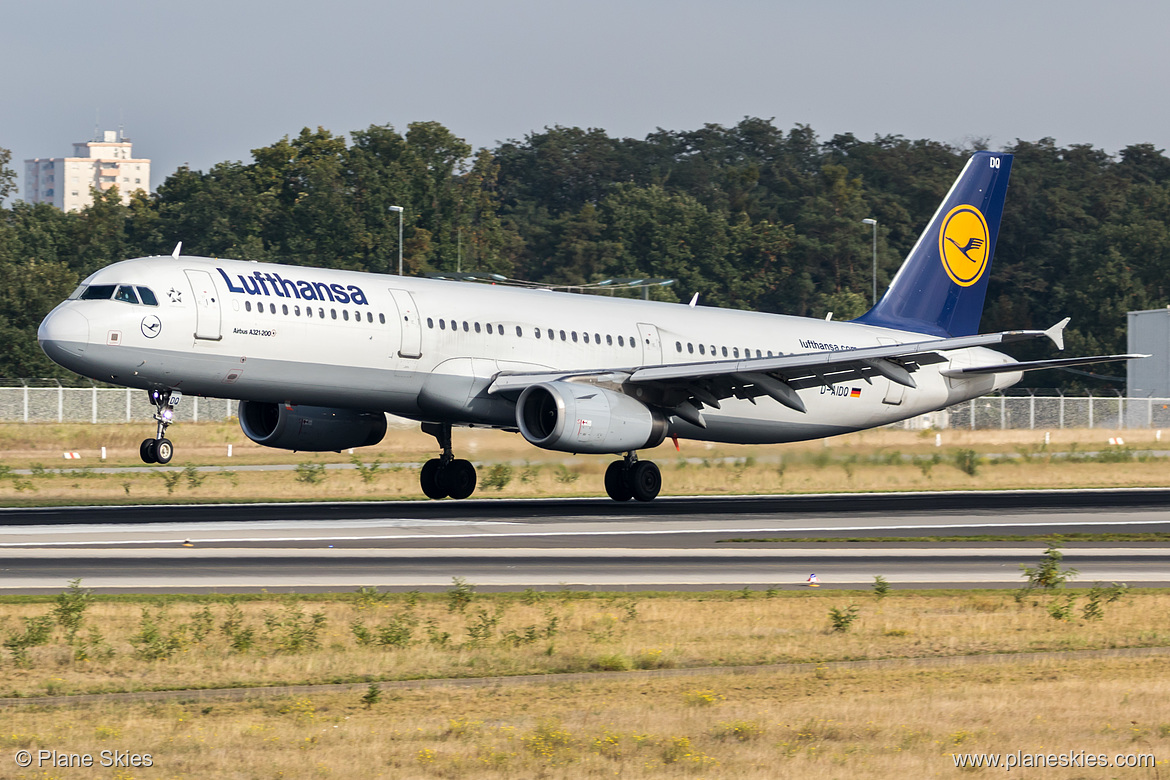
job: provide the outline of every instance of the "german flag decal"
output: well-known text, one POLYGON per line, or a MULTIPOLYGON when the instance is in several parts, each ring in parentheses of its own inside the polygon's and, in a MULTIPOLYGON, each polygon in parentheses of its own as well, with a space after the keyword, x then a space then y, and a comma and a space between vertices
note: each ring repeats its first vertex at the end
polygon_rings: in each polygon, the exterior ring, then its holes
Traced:
POLYGON ((850 398, 861 398, 861 388, 852 388, 850 394, 850 398))

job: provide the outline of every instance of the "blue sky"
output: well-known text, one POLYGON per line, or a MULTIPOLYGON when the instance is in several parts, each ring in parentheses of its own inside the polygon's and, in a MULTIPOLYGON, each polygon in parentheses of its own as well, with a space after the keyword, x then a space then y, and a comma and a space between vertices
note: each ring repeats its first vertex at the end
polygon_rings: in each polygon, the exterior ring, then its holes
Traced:
POLYGON ((1113 153, 1134 142, 1170 147, 1170 103, 1164 95, 1170 64, 1170 4, 1150 2, 1017 2, 947 3, 892 0, 885 3, 730 0, 720 4, 675 0, 595 0, 589 4, 523 0, 489 3, 340 0, 328 4, 303 0, 169 3, 128 0, 111 5, 85 2, 25 3, 9 0, 3 6, 3 51, 8 73, 0 81, 0 147, 9 148, 21 177, 25 157, 69 155, 72 142, 90 139, 98 110, 104 130, 123 122, 137 154, 152 158, 154 187, 184 162, 201 170, 223 160, 250 160, 250 150, 312 125, 342 133, 372 125, 438 120, 478 148, 554 125, 600 127, 615 135, 641 137, 656 129, 695 129, 706 123, 733 124, 746 115, 774 118, 780 128, 809 123, 823 138, 849 131, 862 138, 888 134, 958 143, 987 137, 994 146, 1051 136, 1061 145, 1087 143, 1113 153))

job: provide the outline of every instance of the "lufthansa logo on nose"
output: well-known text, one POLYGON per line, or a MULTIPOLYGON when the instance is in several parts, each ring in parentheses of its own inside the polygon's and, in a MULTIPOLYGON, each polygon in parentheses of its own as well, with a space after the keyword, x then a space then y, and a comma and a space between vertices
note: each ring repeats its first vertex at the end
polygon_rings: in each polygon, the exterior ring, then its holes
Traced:
POLYGON ((955 207, 946 215, 939 233, 939 248, 941 261, 948 275, 954 283, 963 287, 969 287, 978 281, 987 267, 988 256, 989 232, 985 218, 975 206, 964 204, 955 207))
POLYGON ((143 318, 140 327, 142 334, 147 338, 156 338, 161 332, 162 324, 160 319, 156 315, 151 315, 143 318))

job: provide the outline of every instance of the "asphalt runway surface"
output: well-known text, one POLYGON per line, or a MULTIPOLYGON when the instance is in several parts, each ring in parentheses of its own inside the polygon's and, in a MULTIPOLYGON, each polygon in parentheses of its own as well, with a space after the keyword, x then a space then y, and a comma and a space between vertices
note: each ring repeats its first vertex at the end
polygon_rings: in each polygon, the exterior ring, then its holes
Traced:
MULTIPOLYGON (((905 542, 906 537, 1003 534, 1022 535, 1105 531, 1170 533, 1170 489, 688 498, 663 498, 648 504, 592 499, 217 505, 19 509, 0 510, 0 593, 58 592, 74 577, 98 592, 225 592, 350 590, 367 585, 391 590, 444 589, 458 576, 484 590, 569 588, 619 590, 802 588, 813 572, 825 588, 867 588, 879 574, 896 587, 1019 587, 1022 565, 1035 565, 1046 546, 1041 542, 905 542), (786 538, 842 539, 839 543, 732 541, 786 538), (880 542, 847 543, 855 537, 888 539, 880 542)), ((1081 572, 1073 584, 1124 582, 1134 586, 1170 586, 1170 543, 1086 543, 1067 544, 1065 563, 1081 572)))

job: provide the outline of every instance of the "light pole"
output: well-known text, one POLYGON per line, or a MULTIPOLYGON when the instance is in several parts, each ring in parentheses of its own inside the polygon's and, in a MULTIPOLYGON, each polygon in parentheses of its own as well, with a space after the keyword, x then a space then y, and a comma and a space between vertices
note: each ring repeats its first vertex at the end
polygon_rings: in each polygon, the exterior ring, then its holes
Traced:
POLYGON ((873 258, 872 271, 872 305, 876 305, 877 301, 876 288, 877 243, 877 220, 870 218, 861 220, 863 224, 871 225, 873 233, 872 246, 872 254, 873 258))
POLYGON ((403 241, 403 207, 399 206, 390 206, 389 211, 398 213, 399 221, 398 250, 398 274, 400 277, 403 273, 403 261, 402 257, 403 241))

